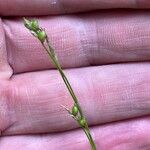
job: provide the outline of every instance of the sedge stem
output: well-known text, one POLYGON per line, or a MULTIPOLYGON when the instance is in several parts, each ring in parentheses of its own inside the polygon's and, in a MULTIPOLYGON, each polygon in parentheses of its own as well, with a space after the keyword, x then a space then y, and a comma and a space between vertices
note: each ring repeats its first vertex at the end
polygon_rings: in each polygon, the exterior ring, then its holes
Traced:
POLYGON ((45 30, 40 27, 39 28, 38 21, 36 20, 31 20, 31 21, 24 18, 24 24, 26 28, 30 30, 30 31, 41 43, 44 48, 48 54, 54 65, 55 65, 59 72, 68 90, 74 101, 74 108, 72 112, 68 109, 66 107, 66 109, 70 115, 71 116, 77 121, 80 126, 84 131, 88 139, 91 146, 92 150, 96 150, 96 146, 93 139, 89 129, 87 121, 83 113, 77 98, 72 88, 70 83, 67 78, 58 60, 54 50, 51 46, 47 35, 45 31, 45 30))

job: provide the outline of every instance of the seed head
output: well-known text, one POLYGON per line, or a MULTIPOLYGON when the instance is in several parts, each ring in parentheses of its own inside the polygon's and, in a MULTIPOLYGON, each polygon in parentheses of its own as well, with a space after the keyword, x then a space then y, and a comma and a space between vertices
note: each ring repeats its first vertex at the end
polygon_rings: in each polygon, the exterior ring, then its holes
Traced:
POLYGON ((77 106, 75 104, 72 109, 72 114, 73 116, 77 116, 77 115, 79 111, 77 106))

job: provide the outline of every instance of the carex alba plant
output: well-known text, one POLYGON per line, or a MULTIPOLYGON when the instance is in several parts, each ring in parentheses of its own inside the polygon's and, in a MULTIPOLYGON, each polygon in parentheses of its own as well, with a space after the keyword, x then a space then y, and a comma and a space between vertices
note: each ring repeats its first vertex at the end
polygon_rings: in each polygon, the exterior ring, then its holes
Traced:
POLYGON ((29 30, 32 35, 37 38, 42 45, 44 49, 47 53, 49 55, 50 59, 53 63, 59 72, 70 94, 74 102, 74 105, 72 106, 72 110, 70 110, 64 106, 63 106, 67 111, 72 118, 76 121, 83 130, 85 133, 89 141, 92 150, 96 150, 96 146, 91 134, 88 124, 87 120, 84 115, 82 109, 76 96, 72 88, 70 83, 67 78, 63 70, 55 52, 55 51, 51 45, 47 34, 45 30, 39 26, 39 24, 37 20, 33 19, 34 20, 29 20, 25 18, 24 19, 24 23, 25 27, 29 30))

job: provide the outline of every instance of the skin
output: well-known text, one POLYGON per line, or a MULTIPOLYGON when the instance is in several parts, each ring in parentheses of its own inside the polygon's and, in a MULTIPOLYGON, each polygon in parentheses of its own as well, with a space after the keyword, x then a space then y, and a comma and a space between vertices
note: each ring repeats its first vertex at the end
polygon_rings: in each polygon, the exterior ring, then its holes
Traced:
POLYGON ((85 0, 75 0, 47 1, 49 0, 38 1, 8 0, 4 2, 0 0, 0 104, 0 129, 1 133, 0 142, 0 149, 3 150, 42 150, 55 150, 59 149, 64 150, 90 150, 90 146, 83 132, 74 121, 60 105, 64 105, 70 108, 73 106, 73 102, 60 76, 54 66, 49 60, 48 56, 40 44, 25 28, 22 21, 22 16, 37 16, 41 25, 45 28, 54 47, 66 74, 78 98, 89 123, 91 131, 97 146, 97 150, 150 150, 150 144, 150 77, 150 12, 144 8, 150 8, 150 4, 149 0, 101 0, 97 1, 85 0), (121 10, 113 10, 107 8, 135 8, 136 10, 131 9, 121 10), (51 14, 61 14, 53 16, 51 14))

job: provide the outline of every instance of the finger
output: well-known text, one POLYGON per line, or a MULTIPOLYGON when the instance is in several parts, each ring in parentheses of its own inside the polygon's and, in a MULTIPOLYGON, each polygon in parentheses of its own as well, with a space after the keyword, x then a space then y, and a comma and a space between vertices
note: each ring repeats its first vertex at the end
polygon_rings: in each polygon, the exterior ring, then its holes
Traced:
MULTIPOLYGON (((75 92, 77 96, 90 125, 97 125, 103 123, 126 119, 141 116, 150 115, 150 92, 150 81, 149 77, 150 73, 150 63, 144 63, 142 64, 113 65, 111 65, 100 67, 92 67, 81 69, 66 70, 67 75, 75 92)), ((73 105, 73 101, 71 97, 67 91, 65 86, 57 71, 51 71, 47 71, 31 73, 22 74, 14 76, 11 82, 7 86, 0 88, 4 91, 0 90, 5 96, 2 100, 2 108, 5 107, 4 112, 1 112, 1 118, 3 134, 7 134, 37 133, 61 131, 73 129, 78 127, 77 123, 76 123, 60 105, 64 105, 71 109, 73 105)))
MULTIPOLYGON (((131 11, 127 13, 123 11, 121 12, 119 11, 115 12, 109 11, 111 12, 96 13, 73 16, 50 17, 45 17, 40 19, 40 23, 47 31, 51 42, 57 53, 63 68, 81 67, 85 66, 105 64, 121 62, 138 61, 145 61, 150 60, 150 13, 145 11, 135 12, 131 11)), ((4 20, 4 27, 6 34, 8 57, 9 62, 13 68, 15 74, 16 73, 41 70, 46 69, 53 68, 53 66, 50 62, 48 57, 38 40, 33 37, 25 28, 22 21, 23 20, 4 20)))
MULTIPOLYGON (((143 118, 134 120, 119 122, 109 124, 101 126, 91 128, 92 134, 96 143, 97 149, 112 150, 148 150, 150 147, 150 134, 149 129, 150 119, 148 116, 147 118, 143 118)), ((50 150, 48 149, 54 150, 58 149, 65 150, 84 150, 82 149, 90 150, 90 146, 87 139, 84 134, 82 130, 80 129, 81 130, 77 130, 66 132, 54 134, 44 135, 20 136, 2 137, 0 141, 0 145, 1 149, 7 149, 16 150, 16 149, 21 147, 22 150, 30 149, 33 150, 40 150, 44 148, 44 150, 50 150)))
POLYGON ((104 0, 80 0, 45 0, 41 1, 33 0, 31 1, 27 0, 25 1, 21 0, 17 1, 19 0, 10 1, 12 0, 8 0, 4 2, 2 1, 0 1, 0 15, 5 16, 13 16, 38 15, 42 15, 57 14, 68 13, 85 11, 102 9, 113 8, 150 8, 150 4, 149 0, 104 0))
POLYGON ((8 79, 12 74, 12 70, 9 65, 7 61, 7 54, 6 50, 5 37, 4 32, 2 26, 2 21, 0 18, 0 80, 8 79))

